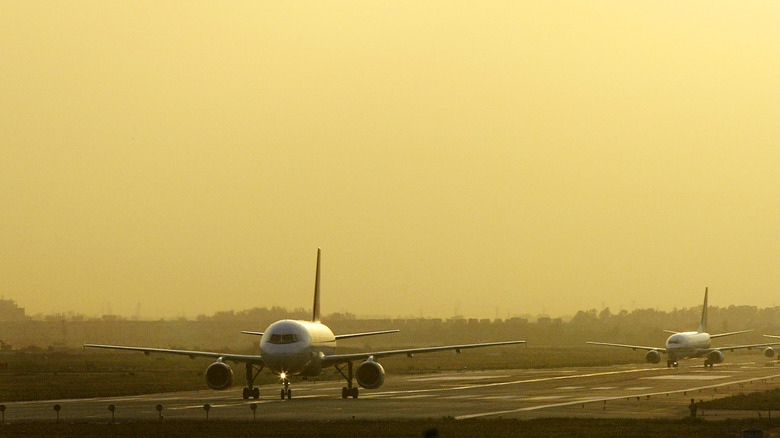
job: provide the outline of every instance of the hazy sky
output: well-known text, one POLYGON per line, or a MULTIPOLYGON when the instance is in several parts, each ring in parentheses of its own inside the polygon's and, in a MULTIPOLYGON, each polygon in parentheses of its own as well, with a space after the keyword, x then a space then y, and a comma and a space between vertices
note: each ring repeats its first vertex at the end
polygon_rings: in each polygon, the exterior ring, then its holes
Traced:
POLYGON ((780 3, 774 1, 333 1, 4 1, 0 7, 0 292, 33 313, 67 311, 132 315, 140 302, 142 318, 198 314, 260 306, 311 307, 316 248, 323 247, 323 313, 351 311, 360 315, 400 315, 496 317, 543 312, 556 316, 590 308, 689 307, 700 304, 705 285, 710 287, 712 305, 748 304, 762 307, 780 305, 780 3))

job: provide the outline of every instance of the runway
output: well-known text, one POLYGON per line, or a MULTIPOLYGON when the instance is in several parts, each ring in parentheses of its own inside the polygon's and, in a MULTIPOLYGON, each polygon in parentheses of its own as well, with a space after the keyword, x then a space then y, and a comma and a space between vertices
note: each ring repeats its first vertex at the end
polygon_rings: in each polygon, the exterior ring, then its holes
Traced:
POLYGON ((135 396, 6 403, 5 422, 55 421, 54 404, 61 405, 60 420, 71 422, 110 422, 109 404, 115 406, 116 421, 158 419, 157 404, 161 405, 164 419, 206 419, 204 404, 210 404, 209 419, 253 421, 251 405, 256 404, 256 420, 265 420, 410 419, 451 417, 457 419, 480 418, 527 418, 573 416, 589 417, 676 418, 687 416, 690 399, 705 400, 743 392, 759 391, 774 388, 780 383, 780 367, 773 362, 757 360, 722 364, 708 370, 695 362, 683 362, 677 369, 648 365, 628 365, 604 367, 473 371, 412 375, 393 375, 389 369, 384 386, 376 390, 362 390, 358 399, 341 399, 342 381, 309 382, 293 381, 293 400, 279 400, 280 385, 262 385, 260 400, 241 400, 241 386, 222 392, 208 390, 135 396))

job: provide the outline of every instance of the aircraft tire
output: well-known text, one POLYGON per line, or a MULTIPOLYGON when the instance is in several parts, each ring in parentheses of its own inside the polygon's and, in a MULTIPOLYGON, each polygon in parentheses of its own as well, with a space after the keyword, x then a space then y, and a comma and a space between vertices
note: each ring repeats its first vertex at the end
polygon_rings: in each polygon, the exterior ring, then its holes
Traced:
POLYGON ((252 390, 252 396, 255 400, 259 399, 260 394, 259 389, 260 388, 256 387, 252 390))
POLYGON ((286 391, 283 389, 281 389, 281 399, 283 400, 285 399, 286 391))
POLYGON ((349 395, 348 392, 349 391, 346 387, 342 387, 342 399, 347 399, 349 395))

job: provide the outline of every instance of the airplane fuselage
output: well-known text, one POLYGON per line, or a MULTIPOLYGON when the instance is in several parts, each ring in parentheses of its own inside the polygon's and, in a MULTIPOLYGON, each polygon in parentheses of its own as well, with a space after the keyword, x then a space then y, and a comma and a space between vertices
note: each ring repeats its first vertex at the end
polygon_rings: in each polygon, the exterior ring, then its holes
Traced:
POLYGON ((336 351, 336 339, 334 334, 326 325, 315 322, 292 320, 281 320, 270 325, 264 333, 260 344, 261 356, 266 366, 276 374, 314 376, 321 374, 321 368, 318 360, 320 356, 332 354, 336 351))
POLYGON ((709 333, 689 332, 683 332, 671 335, 666 342, 666 349, 669 359, 676 361, 680 359, 692 357, 701 357, 704 353, 710 349, 711 339, 709 333))

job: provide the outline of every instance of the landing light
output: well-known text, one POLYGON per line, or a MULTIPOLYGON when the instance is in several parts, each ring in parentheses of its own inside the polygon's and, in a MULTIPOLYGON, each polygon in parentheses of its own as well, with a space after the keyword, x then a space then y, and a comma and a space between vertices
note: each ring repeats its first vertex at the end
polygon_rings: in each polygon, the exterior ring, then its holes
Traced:
POLYGON ((280 373, 280 378, 283 380, 287 379, 286 378, 286 374, 287 373, 284 372, 280 373))

